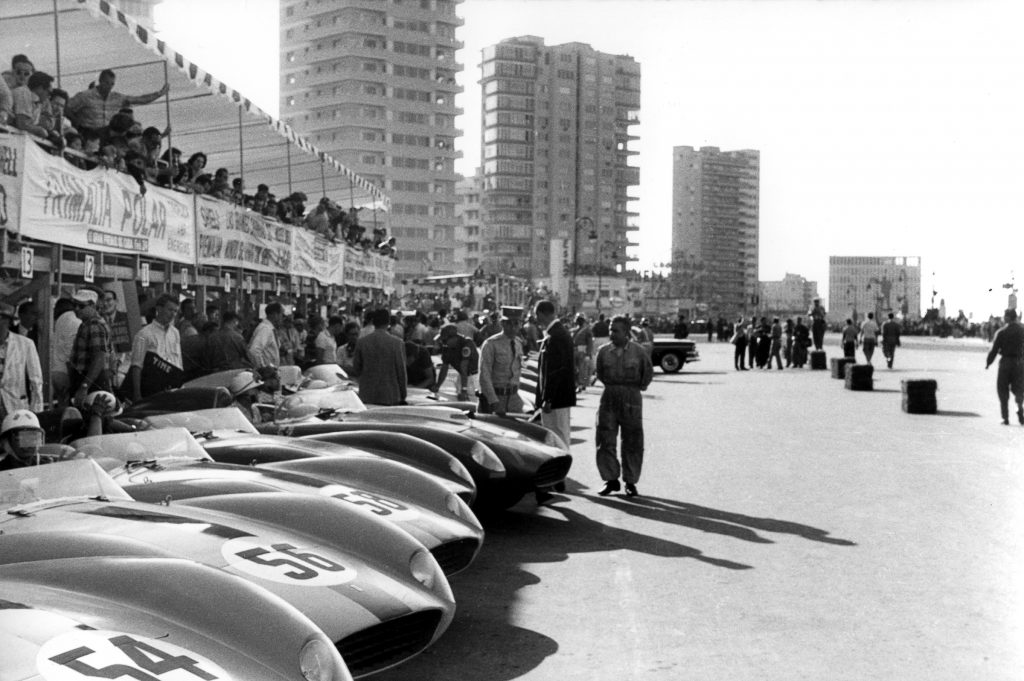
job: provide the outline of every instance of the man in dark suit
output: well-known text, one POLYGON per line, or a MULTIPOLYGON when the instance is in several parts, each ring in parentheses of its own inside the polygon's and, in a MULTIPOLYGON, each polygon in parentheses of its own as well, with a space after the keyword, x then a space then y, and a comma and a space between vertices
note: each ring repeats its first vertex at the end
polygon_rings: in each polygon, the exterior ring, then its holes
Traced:
POLYGON ((565 326, 556 317, 554 304, 550 301, 544 300, 538 302, 535 307, 535 317, 540 328, 545 329, 545 336, 540 346, 537 395, 536 404, 542 408, 542 423, 553 430, 564 439, 567 445, 571 444, 570 425, 570 408, 576 405, 576 394, 574 352, 572 338, 565 326))
POLYGON ((407 375, 405 349, 402 340, 389 333, 390 313, 386 308, 370 312, 369 318, 374 327, 374 332, 357 339, 353 359, 353 374, 359 378, 359 397, 364 403, 387 406, 391 406, 405 403, 407 394, 407 375))

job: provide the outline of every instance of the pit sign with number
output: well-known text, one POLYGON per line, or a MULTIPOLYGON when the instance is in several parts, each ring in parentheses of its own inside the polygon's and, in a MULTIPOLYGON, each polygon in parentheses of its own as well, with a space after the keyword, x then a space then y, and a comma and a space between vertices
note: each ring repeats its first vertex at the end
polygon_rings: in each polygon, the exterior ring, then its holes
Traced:
POLYGON ((342 564, 321 550, 300 548, 286 542, 264 542, 254 536, 229 540, 221 548, 222 555, 227 561, 229 566, 248 575, 283 584, 318 587, 335 586, 352 581, 358 575, 354 568, 342 564))
POLYGON ((76 630, 59 635, 43 644, 37 654, 37 668, 41 676, 48 681, 82 681, 86 679, 135 679, 139 681, 231 681, 232 677, 221 667, 205 657, 164 640, 158 640, 122 632, 98 630, 76 630))
POLYGON ((95 257, 91 255, 84 255, 84 269, 83 278, 86 283, 94 283, 95 279, 95 257))
POLYGON ((21 277, 29 279, 33 278, 34 262, 34 249, 30 247, 21 247, 20 271, 21 277))

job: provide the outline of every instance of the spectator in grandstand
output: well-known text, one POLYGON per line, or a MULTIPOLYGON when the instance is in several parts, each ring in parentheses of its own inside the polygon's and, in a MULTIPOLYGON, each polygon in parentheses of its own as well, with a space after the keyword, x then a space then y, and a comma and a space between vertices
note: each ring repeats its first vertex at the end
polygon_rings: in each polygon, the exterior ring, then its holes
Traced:
POLYGON ((0 78, 0 125, 6 126, 10 124, 12 120, 13 110, 13 98, 11 90, 4 79, 0 78))
POLYGON ((174 179, 174 183, 184 186, 195 191, 194 183, 204 174, 204 170, 207 163, 207 157, 205 153, 201 152, 196 152, 191 155, 186 164, 178 166, 178 173, 174 179))
POLYGON ((43 72, 35 72, 29 78, 26 84, 12 89, 12 106, 15 128, 46 139, 59 146, 63 141, 62 135, 45 127, 41 122, 45 110, 48 116, 53 77, 43 72))
POLYGON ((270 197, 269 188, 266 184, 262 184, 257 185, 257 190, 253 198, 251 208, 256 212, 263 213, 266 208, 267 203, 270 197))
POLYGON ((229 171, 223 167, 216 170, 213 178, 213 182, 208 194, 216 198, 228 201, 232 200, 232 190, 229 178, 229 171))
POLYGON ((238 205, 245 205, 247 198, 248 198, 244 192, 244 180, 240 177, 231 181, 231 201, 238 205))
POLYGON ((158 175, 162 135, 158 128, 150 126, 135 136, 134 125, 128 135, 128 144, 131 150, 140 155, 144 161, 144 168, 146 180, 156 184, 158 175))
POLYGON ((172 147, 162 153, 157 163, 158 169, 156 183, 161 186, 170 186, 181 169, 182 164, 181 157, 182 153, 180 149, 172 147))
POLYGON ((287 224, 301 224, 305 211, 305 202, 308 200, 306 195, 301 192, 294 192, 286 198, 278 202, 277 211, 278 220, 287 224))
POLYGON ((190 186, 192 193, 199 194, 209 194, 213 185, 213 176, 207 173, 198 176, 190 186))
POLYGON ((124 170, 138 183, 140 194, 146 194, 146 171, 145 158, 140 154, 134 151, 128 150, 124 157, 124 170))
POLYGON ((67 132, 75 130, 69 120, 64 116, 64 112, 68 99, 68 95, 66 91, 58 88, 53 88, 50 93, 49 106, 44 109, 40 116, 40 125, 50 131, 52 131, 62 136, 67 132))
POLYGON ((277 218, 279 206, 274 195, 270 194, 267 198, 266 203, 261 213, 265 216, 276 220, 277 218))
POLYGON ((3 72, 2 76, 5 83, 11 91, 20 86, 26 85, 29 77, 34 74, 34 65, 25 54, 18 54, 11 58, 11 70, 3 72))
POLYGON ((106 126, 114 115, 126 106, 141 105, 151 103, 168 92, 170 86, 166 83, 157 91, 143 95, 126 95, 113 90, 117 78, 111 69, 104 69, 99 75, 97 84, 91 84, 89 88, 76 94, 67 105, 67 115, 80 131, 91 129, 97 130, 106 126))

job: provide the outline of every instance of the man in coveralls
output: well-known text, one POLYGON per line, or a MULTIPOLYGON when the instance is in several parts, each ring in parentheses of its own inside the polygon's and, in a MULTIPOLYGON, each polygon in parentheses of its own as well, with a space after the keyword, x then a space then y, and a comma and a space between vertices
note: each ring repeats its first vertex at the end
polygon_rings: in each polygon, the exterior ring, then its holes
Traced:
POLYGON ((480 387, 479 412, 485 414, 496 414, 503 417, 507 412, 522 413, 524 405, 518 394, 520 376, 524 354, 523 342, 519 334, 522 323, 523 309, 518 307, 502 307, 500 320, 503 332, 492 335, 483 342, 480 352, 479 379, 480 387))
POLYGON ((823 342, 826 329, 826 311, 819 298, 814 298, 812 309, 808 313, 811 319, 811 330, 812 338, 815 350, 820 351, 823 347, 823 342))
POLYGON ((626 495, 632 497, 638 494, 636 486, 641 473, 644 445, 642 418, 642 391, 648 387, 654 377, 650 355, 638 344, 630 340, 630 320, 624 316, 617 316, 611 321, 611 343, 602 347, 597 356, 596 375, 604 386, 597 417, 596 439, 597 449, 596 460, 599 473, 606 485, 598 494, 604 497, 620 489, 620 472, 625 484, 626 495), (621 468, 616 453, 617 438, 621 430, 621 468))
POLYGON ((1008 308, 1003 315, 1006 325, 997 332, 993 340, 992 348, 987 356, 986 369, 993 363, 997 355, 1002 355, 999 363, 997 379, 997 392, 999 399, 1003 426, 1009 424, 1009 411, 1008 406, 1010 391, 1014 395, 1017 407, 1017 416, 1019 424, 1024 425, 1024 325, 1018 322, 1016 310, 1008 308))

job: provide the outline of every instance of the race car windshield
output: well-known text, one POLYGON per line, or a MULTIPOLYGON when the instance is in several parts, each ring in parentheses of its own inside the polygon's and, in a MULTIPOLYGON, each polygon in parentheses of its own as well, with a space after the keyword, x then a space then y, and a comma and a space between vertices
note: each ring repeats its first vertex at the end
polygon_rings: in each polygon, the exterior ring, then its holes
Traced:
POLYGON ((93 459, 107 472, 132 463, 152 463, 156 465, 165 465, 177 462, 193 462, 197 460, 211 460, 205 451, 185 428, 176 427, 156 430, 147 430, 129 433, 93 436, 75 441, 72 446, 83 456, 93 459))
POLYGON ((93 461, 86 459, 78 459, 69 461, 19 468, 0 472, 0 512, 17 512, 17 508, 24 505, 72 497, 103 497, 113 500, 129 500, 130 496, 126 493, 93 461))
POLYGON ((181 427, 186 429, 191 433, 201 433, 221 431, 230 431, 248 434, 258 434, 258 431, 238 407, 226 407, 228 408, 209 409, 149 416, 144 420, 151 428, 160 429, 175 427, 181 427))
POLYGON ((354 413, 363 412, 367 409, 354 390, 339 386, 334 389, 303 391, 287 397, 282 404, 279 411, 282 418, 297 418, 307 416, 314 413, 328 411, 339 413, 354 413))
POLYGON ((350 382, 346 372, 337 364, 320 364, 305 370, 304 375, 310 381, 317 380, 324 381, 328 387, 350 382))

